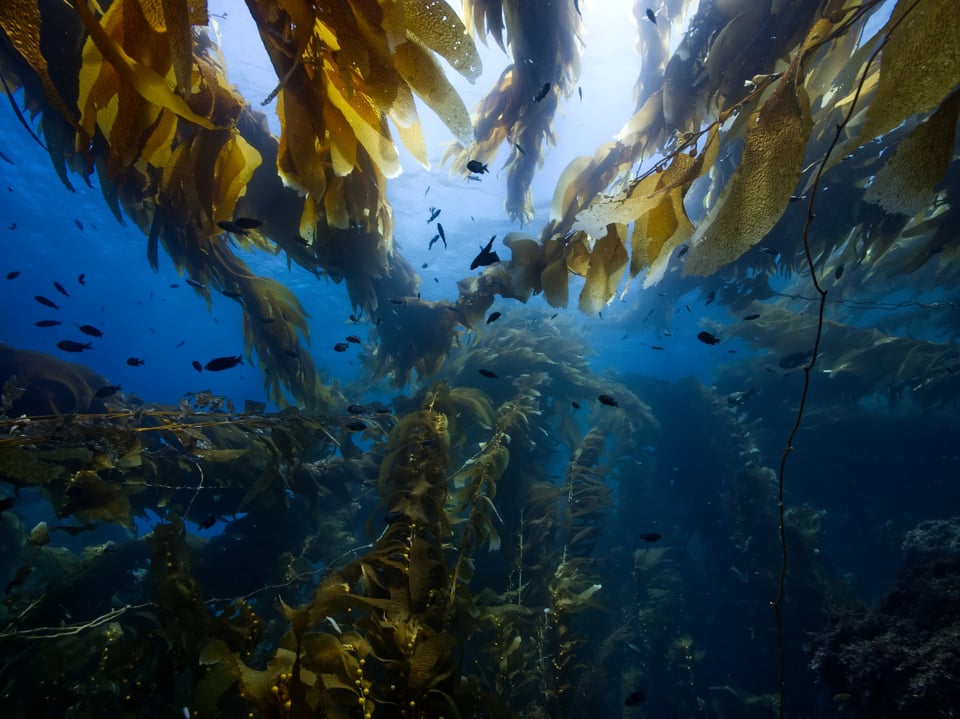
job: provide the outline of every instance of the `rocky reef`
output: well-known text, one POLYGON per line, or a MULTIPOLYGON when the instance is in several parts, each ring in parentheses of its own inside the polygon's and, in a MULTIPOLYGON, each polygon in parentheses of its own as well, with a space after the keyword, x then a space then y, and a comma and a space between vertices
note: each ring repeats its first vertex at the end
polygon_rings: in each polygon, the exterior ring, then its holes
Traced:
POLYGON ((857 709, 857 715, 883 718, 929 716, 954 716, 960 701, 960 528, 960 516, 950 520, 926 520, 906 534, 902 547, 906 553, 907 564, 894 586, 874 609, 842 616, 820 637, 812 665, 838 702, 857 709))

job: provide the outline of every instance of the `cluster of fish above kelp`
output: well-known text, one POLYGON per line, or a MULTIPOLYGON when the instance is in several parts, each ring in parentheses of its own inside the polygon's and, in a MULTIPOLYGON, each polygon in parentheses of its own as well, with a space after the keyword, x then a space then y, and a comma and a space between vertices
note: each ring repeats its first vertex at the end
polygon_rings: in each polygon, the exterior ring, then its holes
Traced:
POLYGON ((431 304, 407 302, 402 311, 434 329, 425 348, 411 353, 384 309, 390 298, 415 298, 420 278, 394 248, 392 213, 385 186, 401 170, 395 136, 424 165, 427 152, 414 97, 440 115, 457 142, 446 152, 451 171, 465 176, 507 147, 506 210, 511 217, 534 222, 531 180, 553 136, 552 115, 577 87, 582 10, 577 3, 465 2, 466 26, 446 3, 248 2, 278 79, 275 93, 282 134, 274 139, 257 113, 229 85, 204 3, 111 2, 99 19, 88 5, 16 0, 0 8, 0 68, 9 98, 19 89, 62 181, 95 172, 114 215, 132 217, 148 238, 148 256, 155 265, 160 244, 209 304, 217 293, 242 304, 248 354, 256 353, 271 397, 321 409, 330 400, 302 343, 308 341, 304 307, 280 284, 254 275, 232 248, 278 251, 315 274, 345 281, 352 304, 371 322, 375 345, 374 369, 402 385, 414 371, 428 376, 441 365, 461 327, 472 328, 495 295, 521 300, 540 292, 555 307, 568 304, 570 273, 585 277, 578 306, 592 314, 614 298, 626 273, 654 285, 676 266, 687 276, 747 275, 776 261, 754 250, 766 238, 779 238, 783 252, 777 269, 798 269, 802 216, 783 221, 792 199, 807 200, 839 123, 843 129, 821 181, 832 191, 815 195, 820 216, 854 212, 846 238, 813 221, 807 241, 819 266, 845 263, 881 277, 932 268, 933 279, 947 286, 956 278, 955 250, 946 235, 956 201, 934 193, 951 162, 958 108, 957 17, 950 0, 901 0, 874 38, 862 32, 881 2, 704 2, 694 11, 689 0, 635 6, 643 68, 636 85, 637 109, 614 140, 570 164, 558 180, 549 217, 538 238, 514 236, 505 241, 513 255, 462 284, 460 298, 431 304), (474 38, 493 38, 512 59, 472 118, 437 61, 441 58, 470 81, 481 74, 474 38), (257 218, 258 227, 247 229, 230 224, 235 217, 257 218), (687 18, 687 29, 672 57, 673 34, 687 18), (881 153, 880 136, 897 150, 881 153))

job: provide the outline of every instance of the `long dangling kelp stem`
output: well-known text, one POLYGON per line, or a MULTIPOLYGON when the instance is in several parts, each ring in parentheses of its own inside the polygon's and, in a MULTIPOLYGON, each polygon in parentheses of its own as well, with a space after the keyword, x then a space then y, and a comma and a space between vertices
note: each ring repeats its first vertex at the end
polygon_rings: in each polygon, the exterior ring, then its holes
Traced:
POLYGON ((781 565, 779 574, 777 595, 771 604, 775 612, 778 642, 778 661, 779 713, 780 719, 785 718, 785 649, 783 627, 782 605, 785 595, 785 584, 787 569, 787 549, 784 502, 784 481, 787 458, 793 449, 793 441, 801 424, 809 391, 811 373, 815 366, 822 338, 827 293, 818 280, 809 240, 809 231, 815 217, 813 208, 823 174, 844 130, 856 111, 859 99, 869 73, 869 69, 897 27, 917 6, 922 0, 916 0, 889 29, 867 61, 848 111, 836 128, 834 136, 818 166, 809 196, 807 214, 802 233, 803 246, 812 281, 819 298, 817 324, 811 359, 804 369, 802 390, 795 420, 788 435, 778 469, 778 496, 779 538, 781 553, 781 565))

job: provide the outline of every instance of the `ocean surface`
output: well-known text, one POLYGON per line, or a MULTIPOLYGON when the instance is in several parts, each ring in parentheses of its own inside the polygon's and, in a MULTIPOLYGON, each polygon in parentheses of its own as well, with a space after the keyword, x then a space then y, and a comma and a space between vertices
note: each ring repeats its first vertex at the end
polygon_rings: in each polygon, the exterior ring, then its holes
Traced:
MULTIPOLYGON (((439 319, 409 320, 419 304, 457 305, 466 285, 496 267, 468 268, 492 235, 502 268, 512 257, 502 238, 515 231, 539 239, 563 168, 613 138, 635 111, 634 82, 645 67, 634 45, 646 27, 627 2, 583 4, 580 75, 560 104, 532 186, 534 221, 510 220, 504 210, 508 142, 472 182, 443 155, 452 134, 428 108, 420 107, 430 168, 401 148, 402 174, 386 181, 396 255, 419 275, 415 289, 370 311, 356 303, 335 273, 304 268, 282 248, 231 247, 254 275, 285 285, 301 304, 307 322, 287 360, 311 357, 325 401, 308 409, 291 390, 271 392, 271 371, 244 337, 245 302, 198 282, 162 248, 153 270, 146 235, 129 213, 112 214, 97 175, 71 174, 68 190, 9 102, 0 102, 0 502, 0 695, 5 716, 122 717, 744 717, 951 717, 960 705, 960 299, 956 290, 958 151, 951 143, 942 179, 913 219, 866 206, 860 169, 894 152, 904 127, 855 150, 812 187, 807 173, 774 228, 746 254, 706 277, 682 274, 689 241, 677 249, 660 284, 620 280, 596 313, 577 310, 585 278, 571 273, 567 307, 536 291, 524 301, 500 294, 477 320, 456 322, 451 345, 430 373, 415 369, 407 381, 376 370, 385 325, 398 323, 401 355, 431 348, 439 319), (816 288, 803 249, 807 232, 817 236, 816 288)), ((245 6, 240 2, 213 7, 231 82, 278 136, 276 76, 245 6)), ((478 45, 485 70, 474 83, 447 72, 469 110, 486 95, 508 60, 493 40, 478 45)), ((705 222, 707 187, 697 184, 686 200, 693 225, 705 222)), ((898 3, 879 3, 862 36, 878 33, 898 3)), ((697 4, 685 6, 668 48, 672 55, 697 4)), ((733 173, 743 143, 717 161, 717 173, 733 173)), ((648 172, 665 157, 658 149, 641 167, 648 172)))

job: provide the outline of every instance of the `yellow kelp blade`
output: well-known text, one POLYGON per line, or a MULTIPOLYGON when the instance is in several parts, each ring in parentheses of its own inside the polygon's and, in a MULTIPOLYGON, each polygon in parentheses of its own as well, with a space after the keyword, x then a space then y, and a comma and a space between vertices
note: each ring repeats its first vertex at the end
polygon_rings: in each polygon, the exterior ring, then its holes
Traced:
POLYGON ((583 312, 589 314, 600 312, 608 304, 615 294, 627 266, 628 255, 622 238, 625 234, 626 226, 612 224, 607 227, 607 232, 595 245, 590 255, 590 261, 586 276, 586 282, 579 299, 579 309, 583 312))
POLYGON ((214 167, 214 182, 215 182, 212 213, 214 220, 232 219, 237 201, 245 192, 247 185, 262 161, 260 154, 239 134, 234 133, 220 149, 214 167))
POLYGON ((413 35, 418 42, 445 58, 455 70, 472 82, 478 79, 482 70, 482 64, 476 48, 465 26, 460 20, 456 12, 443 0, 404 0, 403 5, 406 18, 408 36, 413 35))
POLYGON ((876 96, 870 106, 866 122, 860 134, 861 144, 896 127, 913 114, 931 111, 940 104, 944 97, 960 83, 960 14, 956 0, 900 0, 884 30, 889 32, 889 38, 882 51, 880 80, 876 96))
POLYGON ((864 201, 881 205, 886 212, 912 216, 929 206, 934 199, 935 187, 942 181, 947 170, 954 144, 960 103, 960 92, 955 92, 925 121, 916 126, 900 144, 884 166, 877 174, 864 195, 864 201))
POLYGON ((163 78, 152 69, 133 60, 114 39, 109 36, 95 18, 87 5, 87 0, 78 0, 75 6, 89 34, 89 39, 95 44, 106 60, 112 64, 124 81, 132 86, 146 99, 154 104, 165 108, 175 113, 182 118, 207 129, 215 129, 215 125, 207 119, 194 113, 182 98, 171 90, 163 78))
POLYGON ((409 40, 396 48, 394 55, 394 64, 397 71, 407 83, 434 111, 453 133, 460 143, 469 144, 473 138, 473 129, 468 112, 459 95, 447 79, 442 69, 429 53, 415 41, 409 40))
POLYGON ((706 276, 738 258, 763 239, 781 217, 800 178, 806 145, 812 129, 809 100, 803 88, 794 79, 795 72, 791 71, 782 78, 771 97, 750 116, 749 126, 744 139, 744 151, 740 164, 715 205, 698 228, 691 241, 693 245, 684 267, 684 275, 692 274, 706 276))

